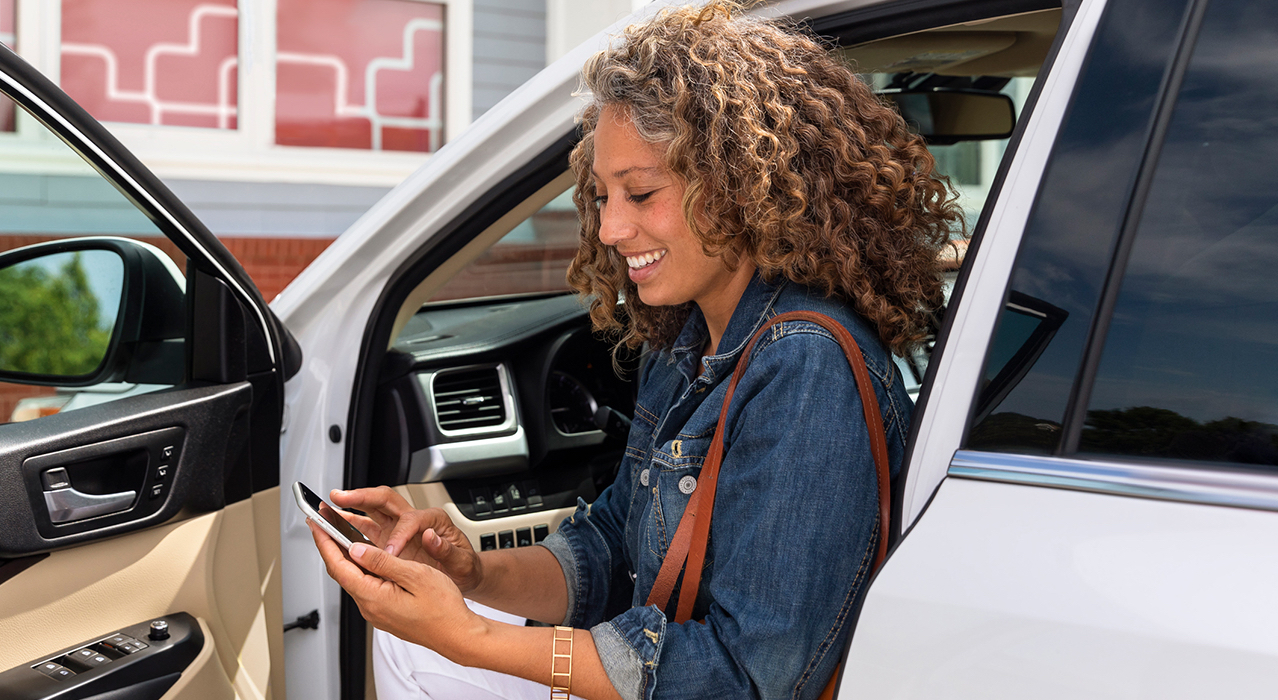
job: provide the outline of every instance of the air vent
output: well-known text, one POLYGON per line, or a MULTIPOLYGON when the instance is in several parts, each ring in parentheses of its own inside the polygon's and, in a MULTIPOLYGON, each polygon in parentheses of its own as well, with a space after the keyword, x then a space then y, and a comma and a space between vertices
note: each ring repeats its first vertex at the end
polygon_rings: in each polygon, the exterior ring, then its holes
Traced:
POLYGON ((435 376, 433 383, 433 397, 439 428, 448 431, 456 431, 502 425, 507 420, 502 389, 497 367, 444 373, 435 376))

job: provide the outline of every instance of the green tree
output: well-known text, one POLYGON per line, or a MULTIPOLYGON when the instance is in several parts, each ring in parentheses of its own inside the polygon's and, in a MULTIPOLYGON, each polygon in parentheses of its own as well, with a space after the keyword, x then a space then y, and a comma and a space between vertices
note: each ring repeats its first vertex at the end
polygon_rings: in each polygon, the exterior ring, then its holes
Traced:
POLYGON ((1234 417, 1228 417, 1203 423, 1164 408, 1141 406, 1122 409, 1088 411, 1085 425, 1080 438, 1081 451, 1196 460, 1273 465, 1278 463, 1278 426, 1234 417))
POLYGON ((99 301, 89 284, 79 253, 73 253, 55 274, 35 262, 27 262, 0 269, 0 369, 10 372, 67 376, 87 375, 98 367, 104 359, 111 335, 111 327, 103 327, 99 301))

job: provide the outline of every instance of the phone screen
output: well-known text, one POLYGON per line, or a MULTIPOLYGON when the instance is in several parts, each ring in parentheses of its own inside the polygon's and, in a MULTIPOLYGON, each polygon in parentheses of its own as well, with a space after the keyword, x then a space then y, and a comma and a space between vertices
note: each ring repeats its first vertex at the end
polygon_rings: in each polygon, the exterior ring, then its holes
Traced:
POLYGON ((303 484, 299 484, 302 495, 307 504, 312 508, 331 525, 353 543, 360 542, 372 544, 364 535, 337 513, 324 501, 303 484))

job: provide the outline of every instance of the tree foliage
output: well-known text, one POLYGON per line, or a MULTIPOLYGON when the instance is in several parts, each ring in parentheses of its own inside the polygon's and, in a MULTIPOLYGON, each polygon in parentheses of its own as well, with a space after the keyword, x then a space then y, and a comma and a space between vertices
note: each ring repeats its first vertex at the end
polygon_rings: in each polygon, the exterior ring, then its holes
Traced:
POLYGON ((1114 410, 1089 410, 1080 439, 1080 448, 1084 451, 1181 459, 1232 462, 1251 464, 1278 464, 1278 426, 1231 417, 1201 422, 1163 408, 1143 406, 1114 410))
POLYGON ((75 253, 56 273, 28 261, 0 270, 0 369, 9 372, 66 376, 85 375, 96 369, 105 357, 112 331, 109 326, 104 328, 100 316, 100 302, 90 286, 79 254, 75 253))

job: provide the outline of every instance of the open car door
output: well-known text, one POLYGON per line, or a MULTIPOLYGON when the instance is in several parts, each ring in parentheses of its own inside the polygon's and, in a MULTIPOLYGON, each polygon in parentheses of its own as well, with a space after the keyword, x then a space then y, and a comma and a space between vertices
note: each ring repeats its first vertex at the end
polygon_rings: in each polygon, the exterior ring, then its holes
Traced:
POLYGON ((0 698, 282 697, 278 490, 282 384, 300 365, 300 351, 272 315, 243 269, 186 207, 81 108, 16 55, 0 45, 0 192, 0 412, 0 560, 0 698))

